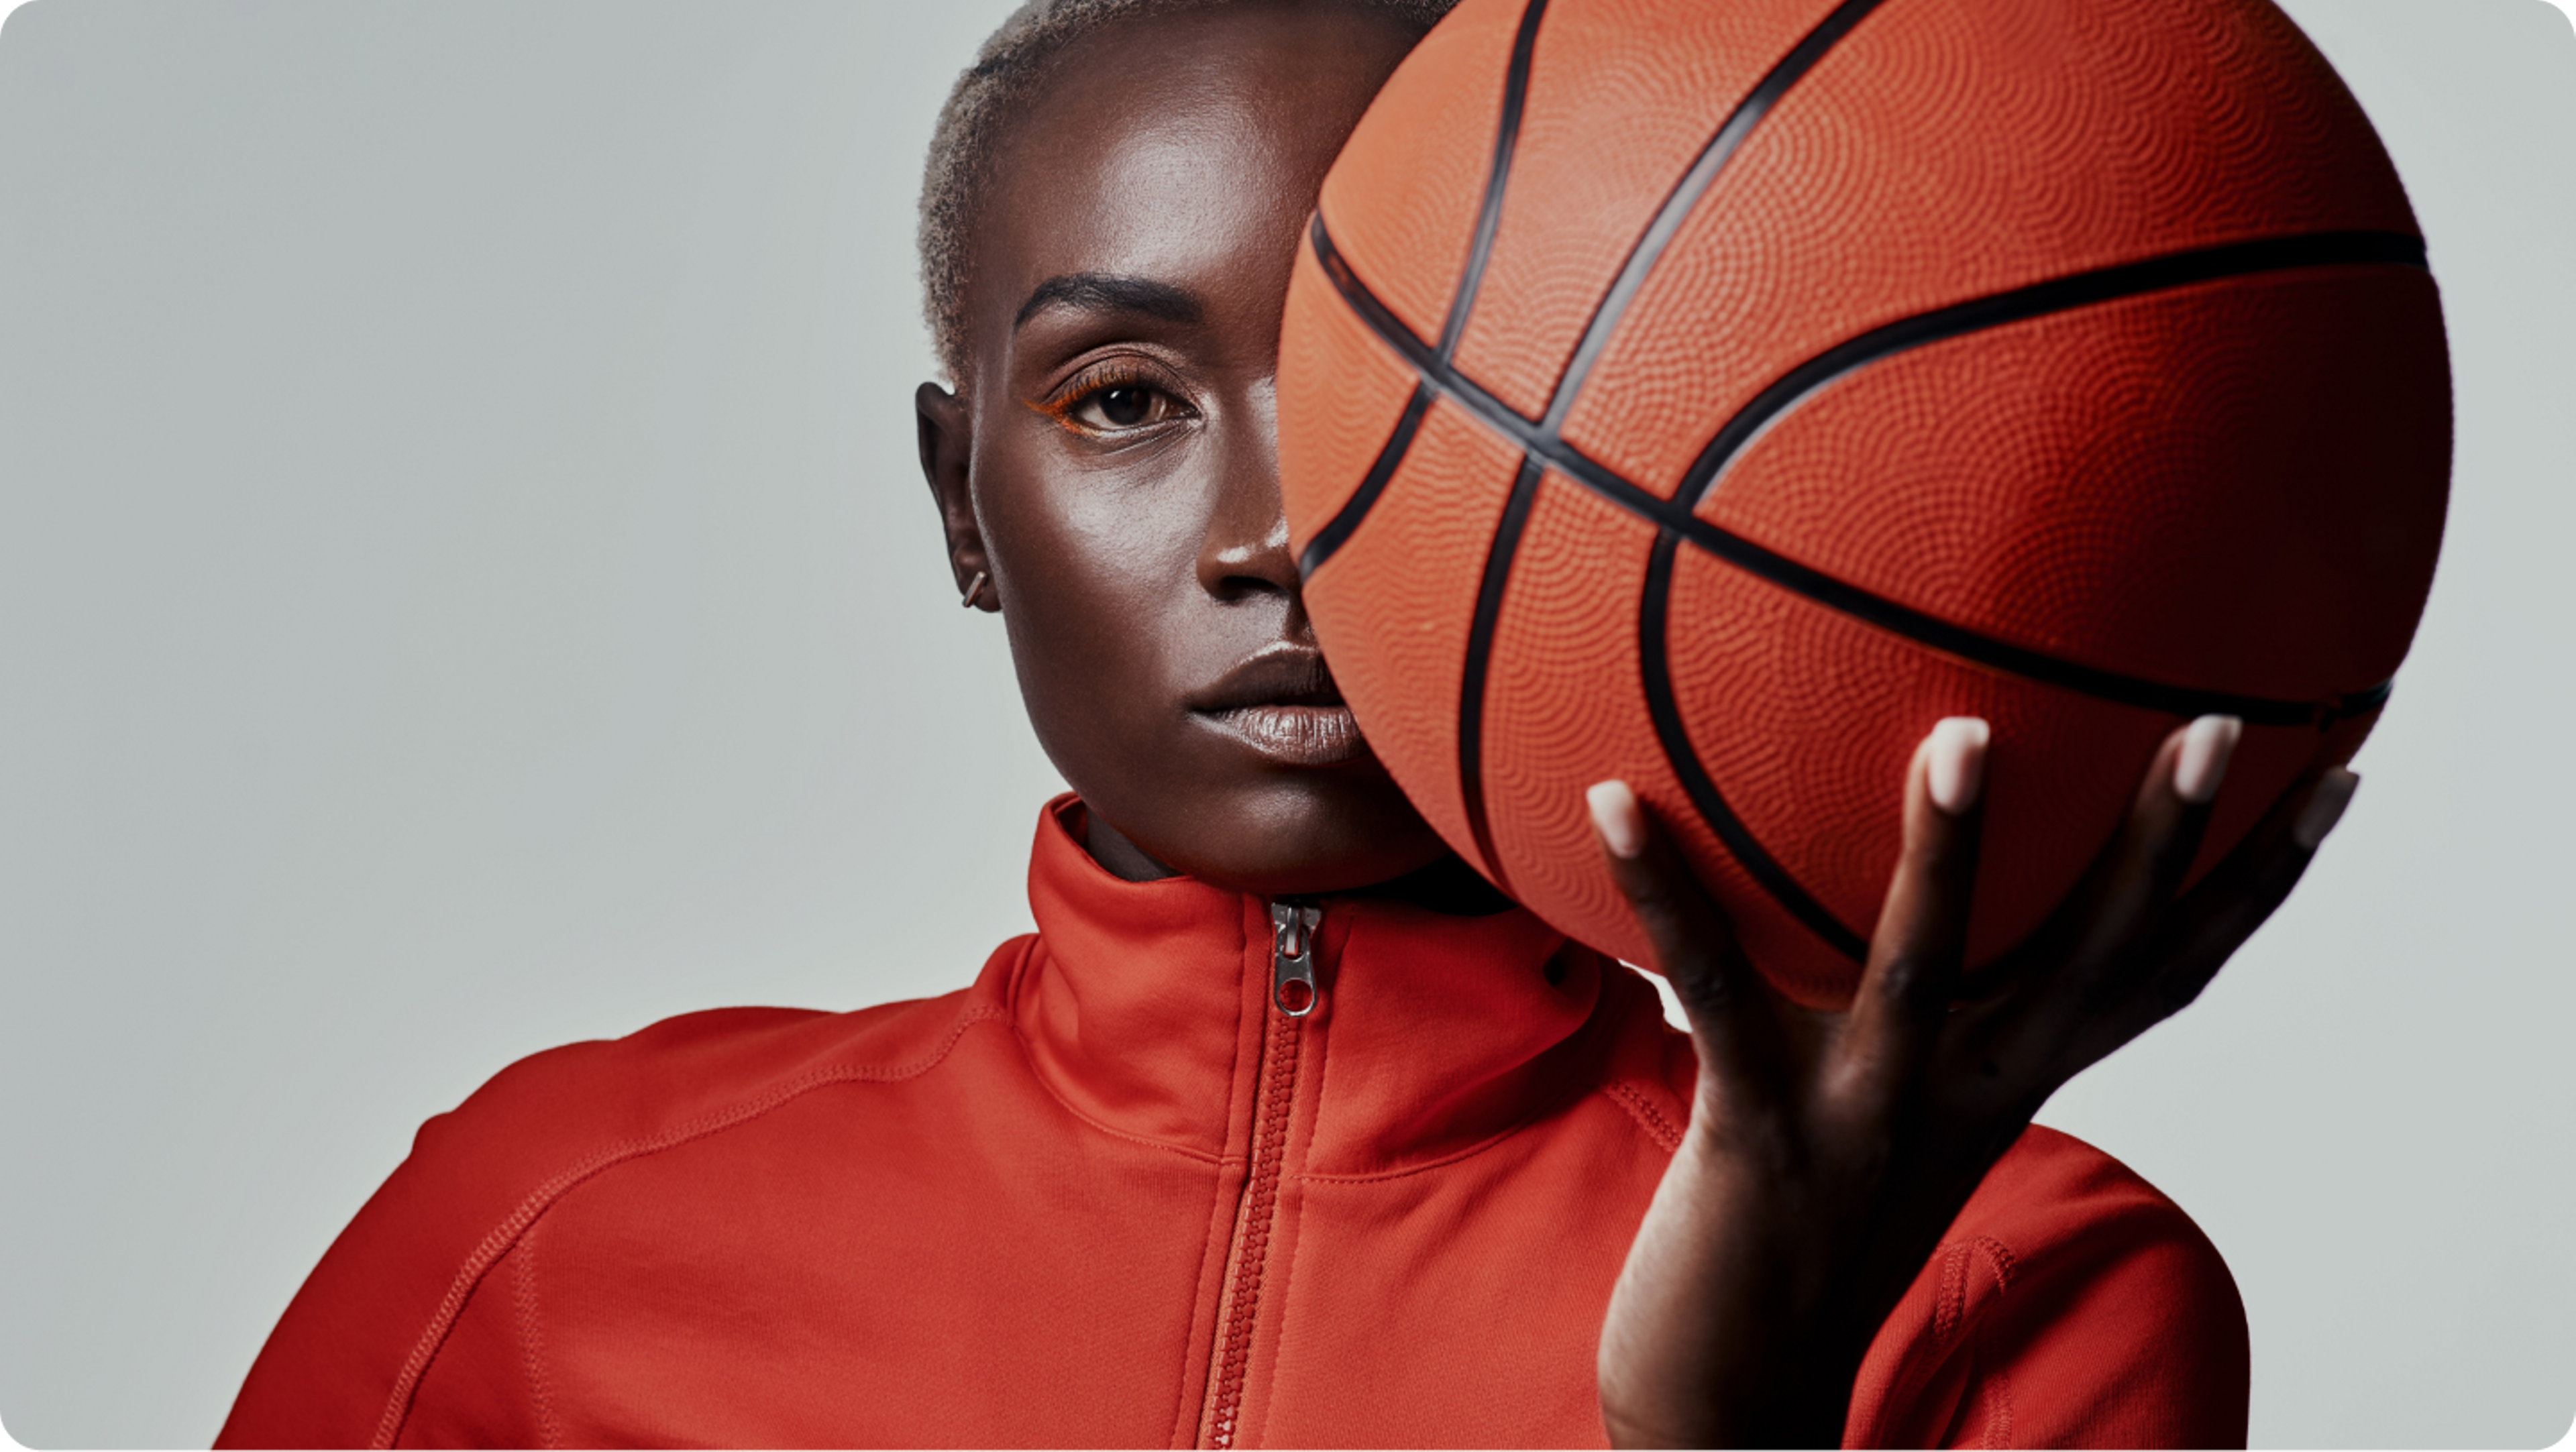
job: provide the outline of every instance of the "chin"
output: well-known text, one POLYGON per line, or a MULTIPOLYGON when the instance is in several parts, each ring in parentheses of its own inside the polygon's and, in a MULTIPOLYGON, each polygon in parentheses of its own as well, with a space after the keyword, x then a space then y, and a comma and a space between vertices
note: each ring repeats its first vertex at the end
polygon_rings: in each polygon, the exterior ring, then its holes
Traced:
POLYGON ((1320 895, 1379 884, 1424 868, 1447 854, 1448 847, 1372 760, 1366 772, 1299 772, 1244 785, 1196 803, 1169 838, 1152 843, 1128 834, 1156 859, 1203 881, 1261 896, 1320 895))

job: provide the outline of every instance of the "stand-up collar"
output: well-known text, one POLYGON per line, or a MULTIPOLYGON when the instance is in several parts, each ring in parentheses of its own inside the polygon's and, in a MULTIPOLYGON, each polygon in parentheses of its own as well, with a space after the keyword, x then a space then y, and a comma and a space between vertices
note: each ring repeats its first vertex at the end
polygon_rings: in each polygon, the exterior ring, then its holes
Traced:
MULTIPOLYGON (((1297 1026, 1303 1075, 1321 1075, 1310 1134, 1300 1134, 1306 1174, 1373 1174, 1415 1166, 1470 1150, 1524 1124, 1588 1082, 1617 1020, 1655 1014, 1652 991, 1523 910, 1457 917, 1382 897, 1324 897, 1316 964, 1322 1001, 1297 1026)), ((1082 806, 1069 795, 1049 804, 1039 823, 1028 886, 1039 935, 1013 990, 1012 1017, 1038 1075, 1067 1107, 1106 1131, 1209 1157, 1239 1154, 1270 1015, 1273 939, 1268 901, 1181 877, 1134 884, 1107 873, 1081 845, 1082 806)))

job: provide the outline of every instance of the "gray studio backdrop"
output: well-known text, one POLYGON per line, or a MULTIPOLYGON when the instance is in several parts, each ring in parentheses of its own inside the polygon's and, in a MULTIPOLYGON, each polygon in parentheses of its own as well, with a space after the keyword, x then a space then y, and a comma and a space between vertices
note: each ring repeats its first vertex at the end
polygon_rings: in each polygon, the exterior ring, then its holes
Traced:
MULTIPOLYGON (((914 461, 909 389, 929 372, 910 257, 916 172, 939 97, 1003 5, 621 0, 35 0, 0 31, 0 1338, 0 1418, 29 1445, 202 1444, 298 1280, 430 1116, 518 1055, 720 1003, 855 1006, 956 988, 1025 917, 1021 863, 1040 802, 1058 786, 1022 720, 998 624, 958 610, 914 461)), ((2254 1323, 2258 1443, 2374 1445, 2546 1444, 2576 1412, 2571 938, 2556 925, 2576 878, 2570 622, 2576 619, 2576 284, 2576 36, 2542 0, 2301 0, 2292 7, 2375 115, 2418 204, 2446 297, 2458 383, 2457 494, 2439 583, 2353 812, 2305 887, 2196 1008, 2066 1090, 2044 1117, 2121 1155, 2193 1212, 2234 1266, 2254 1323)))

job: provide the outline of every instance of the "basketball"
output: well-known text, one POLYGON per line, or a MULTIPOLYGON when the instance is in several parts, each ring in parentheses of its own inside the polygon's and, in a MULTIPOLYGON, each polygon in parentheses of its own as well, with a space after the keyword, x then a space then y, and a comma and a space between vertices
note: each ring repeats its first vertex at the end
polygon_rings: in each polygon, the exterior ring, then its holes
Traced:
POLYGON ((2288 17, 2261 0, 1466 0, 1402 65, 1338 158, 1303 241, 1285 315, 1278 395, 1282 488, 1308 606, 1335 677, 1381 760, 1447 842, 1501 888, 1573 936, 1642 964, 1649 950, 1603 866, 1583 790, 1624 777, 1690 856, 1757 964, 1793 999, 1824 1006, 1849 998, 1898 853, 1906 764, 1935 720, 1974 714, 1994 727, 1971 962, 1989 961, 2035 929, 2110 838, 2161 738, 2201 713, 2246 723, 2195 871, 2205 873, 2312 764, 2350 754, 2388 694, 2428 593, 2446 512, 2450 377, 2438 296, 2407 196, 2359 105, 2288 17))

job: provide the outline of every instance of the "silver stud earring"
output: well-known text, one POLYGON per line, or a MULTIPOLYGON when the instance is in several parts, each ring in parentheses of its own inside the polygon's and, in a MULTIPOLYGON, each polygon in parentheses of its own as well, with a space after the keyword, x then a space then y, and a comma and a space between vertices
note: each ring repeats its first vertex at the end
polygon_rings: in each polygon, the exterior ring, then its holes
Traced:
POLYGON ((985 589, 989 578, 987 571, 979 570, 974 576, 963 596, 960 604, 966 608, 974 608, 985 589))

